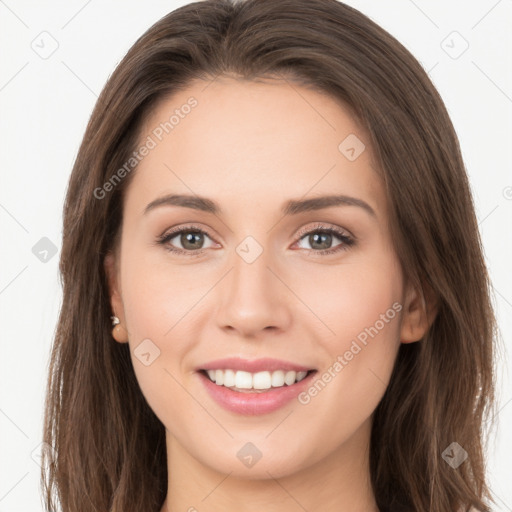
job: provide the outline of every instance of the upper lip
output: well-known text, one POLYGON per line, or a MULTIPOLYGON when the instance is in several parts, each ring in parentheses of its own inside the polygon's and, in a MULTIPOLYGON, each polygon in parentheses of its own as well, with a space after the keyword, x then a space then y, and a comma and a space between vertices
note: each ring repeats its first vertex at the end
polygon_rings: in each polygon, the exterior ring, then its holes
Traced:
POLYGON ((254 373, 267 370, 268 371, 286 370, 287 371, 297 371, 295 372, 314 370, 311 368, 288 361, 270 358, 265 358, 254 360, 249 360, 236 357, 230 357, 216 360, 206 363, 197 368, 197 370, 205 370, 228 369, 244 371, 254 373))

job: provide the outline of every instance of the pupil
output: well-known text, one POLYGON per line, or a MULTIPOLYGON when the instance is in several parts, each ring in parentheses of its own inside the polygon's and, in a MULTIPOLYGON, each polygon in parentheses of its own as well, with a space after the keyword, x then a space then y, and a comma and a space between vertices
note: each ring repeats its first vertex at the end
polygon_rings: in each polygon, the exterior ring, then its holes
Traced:
MULTIPOLYGON (((181 242, 183 247, 188 248, 193 250, 198 248, 198 244, 194 245, 194 238, 197 241, 196 237, 200 237, 203 234, 196 232, 193 233, 189 233, 181 236, 181 242), (191 244, 188 247, 187 246, 187 244, 191 244)), ((201 245, 203 244, 199 244, 199 248, 201 245)))
POLYGON ((318 249, 328 249, 330 245, 332 237, 332 235, 327 233, 320 233, 322 234, 318 234, 310 235, 310 243, 313 248, 315 248, 315 244, 318 242, 321 244, 322 242, 318 240, 323 240, 323 242, 325 246, 321 247, 316 247, 318 249))

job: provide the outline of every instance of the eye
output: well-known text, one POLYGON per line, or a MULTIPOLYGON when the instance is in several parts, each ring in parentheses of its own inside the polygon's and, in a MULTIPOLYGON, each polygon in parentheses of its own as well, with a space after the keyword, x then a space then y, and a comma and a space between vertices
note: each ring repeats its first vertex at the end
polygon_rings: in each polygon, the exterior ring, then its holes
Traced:
POLYGON ((185 226, 165 233, 157 239, 157 243, 165 246, 166 249, 173 253, 184 254, 188 256, 194 256, 202 254, 204 250, 212 246, 204 246, 204 236, 210 238, 207 232, 196 226, 185 226), (174 246, 178 243, 178 247, 174 246))
MULTIPOLYGON (((158 244, 162 245, 169 251, 176 254, 186 255, 191 257, 198 256, 204 253, 206 249, 213 247, 212 241, 207 232, 197 226, 191 225, 177 228, 158 237, 156 241, 158 244), (205 237, 210 238, 210 245, 204 246, 205 237)), ((313 256, 333 254, 343 250, 346 250, 355 244, 355 239, 346 232, 340 228, 334 227, 327 227, 318 223, 313 229, 303 230, 299 233, 300 238, 297 244, 299 244, 304 240, 311 245, 311 249, 305 248, 313 256), (341 242, 333 248, 329 246, 337 239, 341 242)))
POLYGON ((335 227, 326 227, 320 224, 307 231, 303 231, 298 235, 301 236, 299 243, 304 239, 313 248, 307 250, 315 255, 324 255, 333 254, 343 250, 346 250, 355 244, 355 239, 342 229, 335 227), (331 246, 335 238, 342 242, 333 248, 331 246))

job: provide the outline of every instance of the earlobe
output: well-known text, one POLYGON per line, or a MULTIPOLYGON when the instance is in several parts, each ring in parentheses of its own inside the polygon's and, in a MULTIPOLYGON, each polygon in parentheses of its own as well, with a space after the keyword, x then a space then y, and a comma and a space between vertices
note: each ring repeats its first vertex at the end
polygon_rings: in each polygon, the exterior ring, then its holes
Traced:
POLYGON ((414 288, 412 285, 408 285, 405 297, 405 304, 404 304, 400 336, 401 343, 410 343, 421 340, 425 335, 432 324, 437 314, 438 306, 435 295, 429 286, 424 285, 418 289, 414 288))
POLYGON ((117 342, 122 343, 126 343, 128 340, 128 334, 126 330, 121 324, 119 318, 115 316, 112 317, 113 323, 112 336, 117 342))

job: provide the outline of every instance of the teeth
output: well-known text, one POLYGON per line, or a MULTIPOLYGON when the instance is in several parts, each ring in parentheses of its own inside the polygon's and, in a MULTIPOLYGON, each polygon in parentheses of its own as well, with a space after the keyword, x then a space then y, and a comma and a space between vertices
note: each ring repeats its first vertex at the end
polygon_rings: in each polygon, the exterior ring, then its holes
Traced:
POLYGON ((223 384, 227 387, 231 387, 235 386, 236 378, 236 373, 232 370, 225 370, 224 373, 224 379, 223 384))
POLYGON ((215 370, 206 370, 211 381, 229 388, 242 389, 266 390, 275 387, 283 387, 285 384, 289 386, 304 379, 308 373, 305 370, 300 372, 279 370, 271 372, 265 371, 254 373, 243 371, 235 371, 230 369, 222 370, 219 369, 215 370))

